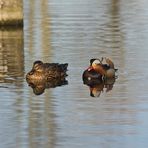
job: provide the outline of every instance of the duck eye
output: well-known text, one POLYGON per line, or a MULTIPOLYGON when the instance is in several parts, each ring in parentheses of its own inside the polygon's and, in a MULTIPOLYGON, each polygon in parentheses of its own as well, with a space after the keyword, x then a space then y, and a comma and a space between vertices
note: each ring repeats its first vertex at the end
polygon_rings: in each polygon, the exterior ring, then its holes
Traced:
POLYGON ((41 65, 37 64, 33 66, 35 67, 34 68, 37 70, 41 67, 39 66, 41 65))
POLYGON ((35 69, 37 70, 38 69, 38 65, 35 65, 34 68, 35 69))
POLYGON ((31 71, 30 73, 29 71, 29 75, 33 75, 34 73, 34 71, 31 71))

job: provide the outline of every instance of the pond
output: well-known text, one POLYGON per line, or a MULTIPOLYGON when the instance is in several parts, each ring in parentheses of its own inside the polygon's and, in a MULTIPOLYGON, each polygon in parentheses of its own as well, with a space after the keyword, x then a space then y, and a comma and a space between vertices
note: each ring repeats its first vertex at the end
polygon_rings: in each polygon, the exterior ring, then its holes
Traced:
POLYGON ((29 1, 24 1, 24 26, 23 30, 19 28, 6 28, 0 29, 0 102, 0 142, 1 148, 76 148, 95 148, 99 147, 104 148, 131 148, 148 147, 148 118, 148 66, 145 65, 148 63, 148 25, 148 0, 143 0, 139 1, 135 0, 128 1, 128 0, 69 0, 48 0, 38 1, 31 0, 29 1), (26 73, 31 70, 33 62, 37 60, 41 60, 45 62, 51 62, 68 63, 68 73, 67 82, 63 85, 52 88, 43 88, 39 95, 35 90, 27 84, 25 77, 26 73), (93 88, 95 94, 92 95, 92 88, 83 84, 82 77, 82 73, 89 65, 90 58, 100 58, 102 57, 108 57, 112 59, 118 71, 117 73, 118 77, 115 82, 110 85, 100 85, 93 88))

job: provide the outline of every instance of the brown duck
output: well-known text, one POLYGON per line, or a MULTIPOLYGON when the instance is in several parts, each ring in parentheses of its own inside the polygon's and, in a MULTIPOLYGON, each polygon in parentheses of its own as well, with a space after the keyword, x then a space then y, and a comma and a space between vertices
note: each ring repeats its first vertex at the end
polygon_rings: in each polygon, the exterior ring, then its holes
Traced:
POLYGON ((55 63, 44 63, 41 61, 35 61, 33 64, 32 70, 31 71, 27 73, 26 78, 28 80, 32 80, 30 79, 35 80, 46 81, 50 81, 54 79, 57 79, 61 78, 62 80, 62 78, 67 76, 66 72, 67 70, 68 65, 67 63, 63 64, 55 63))

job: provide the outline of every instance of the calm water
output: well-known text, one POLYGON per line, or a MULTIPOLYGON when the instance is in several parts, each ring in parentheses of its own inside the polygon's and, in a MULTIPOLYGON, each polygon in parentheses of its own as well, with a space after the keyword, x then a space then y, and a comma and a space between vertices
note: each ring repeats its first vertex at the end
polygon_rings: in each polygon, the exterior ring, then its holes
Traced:
POLYGON ((0 124, 0 148, 99 148, 148 148, 148 65, 148 57, 148 0, 93 0, 36 0, 24 1, 24 30, 18 29, 0 29, 0 124), (42 95, 35 95, 36 90, 29 87, 25 79, 25 75, 31 69, 32 63, 36 60, 42 60, 45 62, 58 62, 62 63, 69 62, 69 68, 67 80, 69 84, 53 88, 43 88, 42 95), (88 67, 90 59, 95 57, 109 57, 114 60, 115 66, 119 69, 118 78, 114 84, 108 86, 110 91, 102 86, 96 86, 94 89, 98 92, 102 91, 99 97, 90 97, 90 87, 83 84, 81 76, 84 70, 88 67))

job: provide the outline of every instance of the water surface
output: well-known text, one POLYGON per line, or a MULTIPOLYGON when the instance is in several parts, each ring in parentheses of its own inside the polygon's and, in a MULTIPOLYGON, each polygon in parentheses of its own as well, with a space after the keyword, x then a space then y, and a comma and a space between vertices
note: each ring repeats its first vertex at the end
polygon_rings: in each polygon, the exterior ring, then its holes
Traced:
MULTIPOLYGON (((24 30, 20 29, 0 29, 0 90, 1 94, 0 113, 1 118, 0 123, 0 142, 1 148, 47 148, 74 148, 78 147, 83 148, 129 148, 133 147, 137 148, 141 147, 145 148, 148 147, 147 139, 148 137, 148 100, 147 102, 148 94, 148 68, 145 64, 148 63, 148 54, 148 31, 147 27, 148 21, 148 4, 147 0, 133 0, 129 1, 125 0, 102 0, 98 1, 86 0, 60 0, 48 0, 38 1, 31 0, 29 1, 24 1, 24 30), (48 88, 40 95, 35 95, 32 88, 28 86, 25 77, 26 73, 31 69, 32 63, 36 60, 42 60, 45 62, 52 62, 69 63, 67 80, 69 84, 52 88, 48 88), (105 87, 99 97, 90 97, 90 88, 86 85, 84 85, 81 77, 84 70, 88 67, 90 59, 96 57, 109 57, 114 61, 115 65, 118 69, 118 77, 107 93, 105 87)), ((97 86, 98 90, 103 86, 97 86)))

